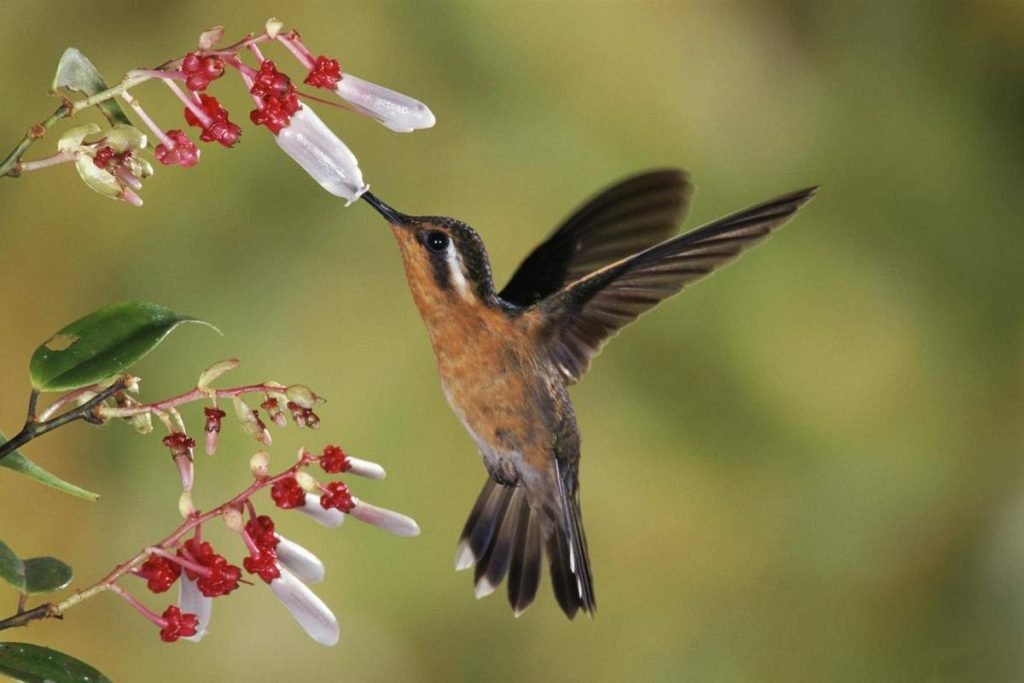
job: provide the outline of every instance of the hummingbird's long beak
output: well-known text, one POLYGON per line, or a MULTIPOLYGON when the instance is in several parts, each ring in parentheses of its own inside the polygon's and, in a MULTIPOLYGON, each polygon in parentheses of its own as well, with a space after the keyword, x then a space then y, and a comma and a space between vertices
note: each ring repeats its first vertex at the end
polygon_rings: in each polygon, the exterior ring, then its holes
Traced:
POLYGON ((382 201, 370 192, 366 192, 362 194, 361 198, 365 200, 381 215, 392 224, 398 226, 404 226, 409 222, 407 216, 397 211, 382 201))

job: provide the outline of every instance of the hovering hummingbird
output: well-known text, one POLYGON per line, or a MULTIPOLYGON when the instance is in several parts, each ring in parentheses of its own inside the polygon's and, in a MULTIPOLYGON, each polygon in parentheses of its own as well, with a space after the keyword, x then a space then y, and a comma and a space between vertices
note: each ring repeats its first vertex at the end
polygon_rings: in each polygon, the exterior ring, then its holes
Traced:
POLYGON ((430 334, 443 389, 450 405, 479 448, 489 476, 467 520, 456 550, 456 570, 475 568, 476 597, 488 596, 508 577, 508 599, 517 617, 534 601, 540 580, 542 553, 546 551, 555 597, 570 620, 581 610, 591 615, 597 607, 579 500, 580 435, 567 388, 579 380, 604 343, 641 314, 766 238, 812 197, 817 187, 792 192, 670 239, 687 210, 693 187, 685 171, 658 169, 632 177, 606 189, 577 210, 525 259, 504 289, 496 292, 485 246, 473 228, 454 218, 404 215, 368 192, 361 196, 388 221, 398 242, 412 295, 430 334))

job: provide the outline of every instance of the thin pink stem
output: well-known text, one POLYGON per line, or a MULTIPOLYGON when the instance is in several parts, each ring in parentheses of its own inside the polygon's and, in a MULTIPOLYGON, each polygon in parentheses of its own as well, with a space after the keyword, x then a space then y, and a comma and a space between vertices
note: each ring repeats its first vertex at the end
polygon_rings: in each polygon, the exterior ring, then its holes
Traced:
POLYGON ((178 97, 199 121, 204 129, 209 128, 213 121, 200 106, 198 106, 193 98, 185 94, 179 86, 173 80, 163 80, 164 84, 178 97))
POLYGON ((19 171, 26 172, 37 170, 72 161, 77 158, 76 152, 72 150, 66 150, 49 157, 35 161, 20 163, 18 167, 19 171))
POLYGON ((246 530, 243 528, 240 532, 241 537, 247 548, 251 556, 255 557, 259 556, 261 551, 246 530))
POLYGON ((169 71, 149 69, 138 69, 128 72, 127 77, 142 76, 164 80, 186 80, 187 76, 184 72, 169 70, 169 71))
POLYGON ((281 34, 277 36, 277 40, 285 46, 293 55, 307 70, 311 70, 315 64, 312 54, 304 45, 294 32, 290 32, 287 34, 281 34))
POLYGON ((208 577, 212 572, 209 568, 173 553, 171 553, 159 547, 154 546, 146 549, 150 555, 157 555, 177 564, 201 576, 208 577))
POLYGON ((258 45, 254 43, 250 43, 247 47, 259 61, 262 65, 262 62, 266 61, 264 56, 258 45))
MULTIPOLYGON (((255 80, 256 71, 242 62, 236 57, 225 57, 223 61, 239 71, 240 75, 245 83, 247 91, 251 93, 255 80)), ((253 101, 258 108, 262 108, 263 102, 256 95, 251 95, 253 101)))
POLYGON ((119 586, 111 585, 108 589, 121 597, 129 603, 137 612, 156 625, 162 628, 166 625, 166 621, 161 617, 150 610, 140 602, 131 594, 119 586))
POLYGON ((158 402, 127 407, 100 407, 98 411, 99 415, 104 418, 116 417, 121 418, 147 413, 158 414, 184 404, 213 397, 220 398, 232 398, 241 394, 263 392, 282 393, 282 387, 263 384, 255 384, 230 389, 210 390, 195 389, 177 396, 158 402))
POLYGON ((136 99, 127 92, 123 92, 121 96, 136 113, 159 140, 163 144, 168 148, 173 148, 175 144, 166 134, 149 116, 142 108, 136 99))
POLYGON ((196 53, 202 56, 219 56, 223 58, 230 57, 234 57, 238 51, 251 45, 264 43, 272 39, 265 33, 255 36, 251 34, 245 38, 231 45, 224 48, 211 50, 201 50, 196 53))

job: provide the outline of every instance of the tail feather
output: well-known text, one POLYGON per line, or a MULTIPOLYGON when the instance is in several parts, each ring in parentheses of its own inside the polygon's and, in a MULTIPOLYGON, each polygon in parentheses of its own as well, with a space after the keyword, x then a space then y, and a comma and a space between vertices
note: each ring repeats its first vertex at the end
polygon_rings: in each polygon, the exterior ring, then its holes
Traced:
POLYGON ((520 507, 525 507, 525 496, 520 488, 516 488, 508 498, 507 506, 499 513, 504 516, 490 546, 476 566, 474 579, 477 597, 482 597, 491 593, 500 585, 508 573, 513 555, 515 537, 521 514, 520 507))
POLYGON ((580 609, 591 615, 596 609, 586 544, 577 500, 560 495, 556 509, 535 509, 530 506, 524 488, 504 486, 488 478, 463 529, 456 555, 456 569, 466 569, 475 564, 474 579, 477 598, 492 594, 507 576, 509 601, 517 617, 534 602, 540 580, 542 555, 546 549, 552 583, 558 604, 571 620, 580 609))
POLYGON ((520 509, 520 516, 516 531, 515 544, 510 567, 508 590, 508 599, 517 618, 533 603, 540 582, 541 566, 541 534, 540 525, 528 504, 521 504, 520 509))

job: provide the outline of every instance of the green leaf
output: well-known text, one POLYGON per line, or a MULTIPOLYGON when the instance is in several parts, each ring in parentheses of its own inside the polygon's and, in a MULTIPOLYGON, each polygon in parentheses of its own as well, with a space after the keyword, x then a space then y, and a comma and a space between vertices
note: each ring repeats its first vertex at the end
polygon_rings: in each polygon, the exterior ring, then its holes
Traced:
POLYGON ((31 594, 51 592, 62 589, 68 585, 73 578, 73 570, 69 565, 53 557, 47 557, 28 558, 23 561, 24 567, 25 587, 24 592, 31 594))
MULTIPOLYGON (((93 64, 79 51, 75 48, 69 46, 62 55, 59 61, 52 86, 52 90, 65 89, 91 96, 108 89, 109 87, 93 64)), ((97 105, 111 124, 122 124, 131 125, 131 121, 116 100, 110 99, 97 105)))
POLYGON ((214 326, 196 318, 180 315, 162 306, 145 302, 127 302, 102 308, 68 325, 36 349, 30 363, 30 375, 33 386, 40 391, 67 391, 99 382, 122 372, 148 354, 174 329, 182 323, 193 322, 214 326))
POLYGON ((0 541, 0 577, 16 588, 18 591, 23 592, 25 585, 25 577, 24 564, 10 548, 4 543, 0 541))
POLYGON ((89 665, 73 657, 52 649, 32 644, 11 642, 0 644, 0 673, 22 683, 113 683, 107 677, 89 665))
MULTIPOLYGON (((24 456, 17 450, 0 460, 0 467, 4 467, 24 475, 41 483, 66 493, 92 501, 99 500, 99 495, 74 485, 57 477, 24 456)), ((6 439, 0 431, 0 444, 5 443, 6 439)))

